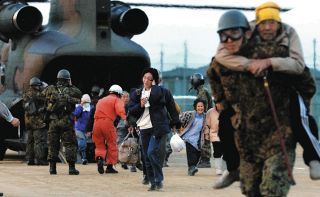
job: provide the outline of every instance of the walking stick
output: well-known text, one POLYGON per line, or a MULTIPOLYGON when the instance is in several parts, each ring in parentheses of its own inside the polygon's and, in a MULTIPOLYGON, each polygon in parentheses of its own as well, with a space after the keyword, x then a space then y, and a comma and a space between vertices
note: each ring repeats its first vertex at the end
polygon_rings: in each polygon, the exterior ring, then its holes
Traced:
MULTIPOLYGON (((272 115, 277 128, 277 131, 280 132, 280 125, 278 117, 276 112, 274 103, 272 97, 271 92, 269 87, 269 83, 267 79, 267 75, 264 75, 263 79, 264 83, 265 90, 266 90, 272 112, 272 115)), ((281 150, 284 156, 284 161, 287 168, 289 180, 291 185, 295 185, 296 184, 292 174, 292 169, 289 163, 288 153, 287 153, 283 137, 281 133, 280 134, 280 142, 281 150)))

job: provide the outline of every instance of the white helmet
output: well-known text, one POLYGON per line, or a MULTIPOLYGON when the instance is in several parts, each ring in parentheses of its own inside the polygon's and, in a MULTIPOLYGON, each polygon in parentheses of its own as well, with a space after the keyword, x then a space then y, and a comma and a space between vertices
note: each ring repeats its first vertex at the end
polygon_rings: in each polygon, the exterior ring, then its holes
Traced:
POLYGON ((89 95, 88 94, 84 94, 81 99, 81 102, 84 103, 91 103, 91 100, 89 95))
POLYGON ((112 85, 109 89, 109 92, 118 93, 116 94, 122 95, 123 93, 123 92, 122 88, 118 85, 114 84, 116 85, 112 85))

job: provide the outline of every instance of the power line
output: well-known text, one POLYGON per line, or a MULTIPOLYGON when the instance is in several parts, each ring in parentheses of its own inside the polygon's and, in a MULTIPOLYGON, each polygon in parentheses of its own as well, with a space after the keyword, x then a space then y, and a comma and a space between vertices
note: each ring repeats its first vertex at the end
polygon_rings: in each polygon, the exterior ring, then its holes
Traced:
MULTIPOLYGON (((165 8, 175 8, 194 9, 207 9, 224 10, 228 10, 233 9, 249 11, 255 11, 255 7, 248 7, 230 6, 222 6, 204 5, 192 5, 174 4, 167 4, 149 3, 132 3, 128 2, 126 3, 132 6, 142 7, 146 7, 165 8)), ((291 8, 282 8, 283 9, 279 10, 285 12, 291 10, 291 8)))

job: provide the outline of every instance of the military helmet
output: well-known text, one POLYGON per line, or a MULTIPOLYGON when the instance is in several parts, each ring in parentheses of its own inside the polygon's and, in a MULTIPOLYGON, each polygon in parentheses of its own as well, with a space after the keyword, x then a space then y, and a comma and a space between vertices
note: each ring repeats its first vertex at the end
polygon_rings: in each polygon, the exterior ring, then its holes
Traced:
POLYGON ((123 92, 122 88, 118 85, 115 84, 113 85, 109 88, 109 92, 111 93, 115 93, 121 95, 123 94, 123 92))
POLYGON ((100 92, 100 87, 96 85, 94 85, 91 90, 91 93, 96 94, 98 95, 100 92))
POLYGON ((204 84, 204 76, 202 74, 198 73, 194 73, 191 77, 191 81, 190 81, 192 86, 195 88, 197 88, 199 86, 204 84))
POLYGON ((232 10, 225 12, 220 18, 218 24, 218 33, 222 31, 227 29, 238 28, 250 29, 250 27, 247 19, 245 15, 241 12, 237 10, 232 10))
POLYGON ((70 72, 69 71, 65 69, 62 69, 58 72, 57 77, 59 79, 71 79, 70 72))
POLYGON ((42 84, 41 80, 39 78, 35 77, 34 77, 30 79, 29 84, 31 86, 41 86, 42 84))

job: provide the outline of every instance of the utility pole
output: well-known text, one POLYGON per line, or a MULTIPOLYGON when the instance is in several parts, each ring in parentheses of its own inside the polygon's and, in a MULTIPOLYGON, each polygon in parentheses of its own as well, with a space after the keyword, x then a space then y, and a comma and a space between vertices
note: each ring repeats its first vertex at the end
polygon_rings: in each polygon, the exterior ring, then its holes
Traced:
POLYGON ((183 92, 184 90, 183 94, 186 95, 188 94, 188 87, 187 89, 188 85, 187 87, 188 82, 186 81, 188 81, 187 78, 186 73, 188 65, 188 50, 187 41, 184 41, 184 67, 182 68, 183 70, 183 82, 182 80, 183 86, 183 92))
POLYGON ((184 44, 184 68, 187 68, 188 66, 188 50, 187 41, 185 41, 184 44))
POLYGON ((313 64, 314 70, 314 78, 316 81, 316 40, 314 37, 313 42, 313 52, 314 50, 313 57, 313 62, 314 66, 313 64))
POLYGON ((163 60, 164 58, 164 53, 163 48, 163 44, 161 44, 160 59, 160 72, 163 73, 163 69, 164 65, 163 66, 164 62, 163 60))

